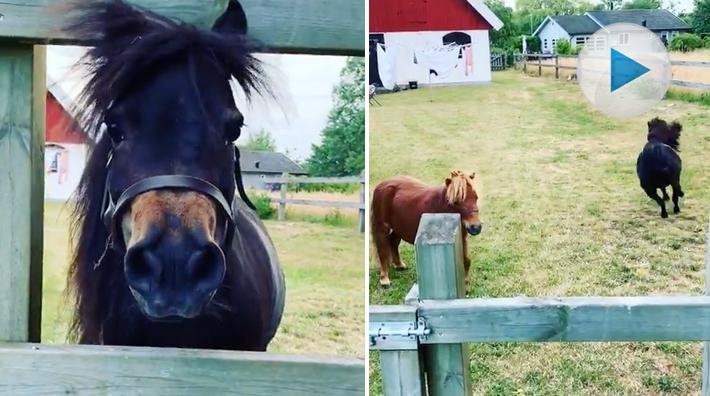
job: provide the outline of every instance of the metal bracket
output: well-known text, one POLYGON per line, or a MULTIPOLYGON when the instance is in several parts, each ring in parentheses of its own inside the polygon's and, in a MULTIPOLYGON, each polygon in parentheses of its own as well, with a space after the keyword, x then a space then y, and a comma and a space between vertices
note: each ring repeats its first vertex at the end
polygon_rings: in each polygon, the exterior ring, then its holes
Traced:
POLYGON ((431 329, 427 328, 424 318, 419 318, 416 323, 412 321, 390 322, 380 322, 370 323, 369 333, 371 349, 388 350, 417 350, 419 341, 427 338, 427 335, 431 333, 431 329))

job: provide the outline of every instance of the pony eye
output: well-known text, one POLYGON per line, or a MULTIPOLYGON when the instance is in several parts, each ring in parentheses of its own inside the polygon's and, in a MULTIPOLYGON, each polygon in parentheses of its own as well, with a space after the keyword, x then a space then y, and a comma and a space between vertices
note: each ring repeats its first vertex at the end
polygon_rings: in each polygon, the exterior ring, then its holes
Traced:
POLYGON ((118 124, 108 121, 104 121, 101 126, 101 128, 110 138, 114 146, 122 142, 124 139, 123 133, 117 125, 118 124))
POLYGON ((225 135, 227 140, 231 142, 236 141, 239 137, 241 133, 241 129, 244 125, 244 118, 242 114, 238 112, 235 112, 228 118, 225 124, 225 135))

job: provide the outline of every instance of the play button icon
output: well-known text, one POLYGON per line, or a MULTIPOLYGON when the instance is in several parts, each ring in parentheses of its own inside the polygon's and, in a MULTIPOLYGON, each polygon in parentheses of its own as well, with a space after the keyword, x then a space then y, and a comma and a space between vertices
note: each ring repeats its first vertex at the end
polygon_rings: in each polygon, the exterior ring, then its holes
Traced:
POLYGON ((656 34, 639 25, 625 23, 609 25, 593 34, 585 44, 577 60, 577 77, 584 95, 596 109, 610 116, 622 118, 640 115, 650 110, 664 97, 672 78, 670 60, 664 44, 656 34))
POLYGON ((616 49, 611 48, 611 92, 613 92, 630 82, 650 71, 648 68, 628 57, 624 55, 616 49))

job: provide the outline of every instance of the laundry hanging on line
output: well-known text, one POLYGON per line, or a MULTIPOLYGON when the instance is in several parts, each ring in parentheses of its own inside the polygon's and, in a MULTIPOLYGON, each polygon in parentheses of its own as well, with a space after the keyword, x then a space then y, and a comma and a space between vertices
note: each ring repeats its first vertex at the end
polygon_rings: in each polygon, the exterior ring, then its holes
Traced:
POLYGON ((416 64, 429 68, 429 74, 433 74, 440 78, 446 78, 453 73, 459 63, 459 53, 462 46, 456 45, 447 45, 447 46, 425 49, 420 49, 414 50, 414 60, 416 64))
POLYGON ((383 87, 389 90, 393 89, 396 82, 395 69, 395 65, 398 47, 393 45, 389 45, 385 48, 383 45, 378 43, 376 48, 377 54, 377 59, 378 71, 383 87))

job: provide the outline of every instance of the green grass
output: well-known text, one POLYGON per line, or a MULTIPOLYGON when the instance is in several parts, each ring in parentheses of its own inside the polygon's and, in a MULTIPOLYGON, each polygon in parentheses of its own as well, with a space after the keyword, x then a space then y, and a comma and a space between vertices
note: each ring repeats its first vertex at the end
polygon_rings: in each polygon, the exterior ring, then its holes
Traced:
MULTIPOLYGON (((710 185, 710 115, 704 107, 681 101, 665 100, 645 116, 621 120, 606 117, 588 106, 577 84, 523 76, 513 71, 496 73, 491 85, 424 89, 379 97, 382 105, 370 108, 370 183, 372 187, 385 178, 404 173, 434 184, 439 184, 454 167, 475 172, 484 231, 479 237, 469 237, 469 253, 472 260, 470 295, 474 297, 693 294, 704 293, 704 260, 710 185), (647 120, 655 116, 680 121, 684 127, 681 146, 684 169, 681 181, 686 194, 681 213, 662 220, 659 209, 639 188, 634 163, 645 141, 647 120)), ((471 345, 470 375, 476 395, 689 395, 699 392, 701 377, 701 343, 496 343, 471 345)), ((417 276, 412 245, 402 244, 402 259, 411 266, 406 272, 390 271, 392 287, 383 291, 378 284, 378 264, 372 248, 370 260, 370 302, 376 304, 400 304, 417 276)), ((371 395, 382 394, 377 352, 370 353, 371 395)))
POLYGON ((691 103, 695 103, 700 104, 706 106, 710 106, 710 93, 706 92, 701 92, 684 90, 670 89, 666 94, 666 99, 672 99, 685 101, 691 103))
MULTIPOLYGON (((280 328, 270 347, 269 351, 314 355, 334 355, 364 358, 364 284, 365 276, 362 265, 364 257, 364 237, 353 228, 337 228, 322 224, 295 222, 279 222, 270 220, 265 223, 274 242, 284 269, 287 287, 285 314, 280 328)), ((45 206, 45 234, 42 330, 42 343, 64 343, 66 339, 67 325, 71 307, 63 297, 69 253, 68 231, 69 225, 67 216, 69 208, 48 202, 45 206)))

